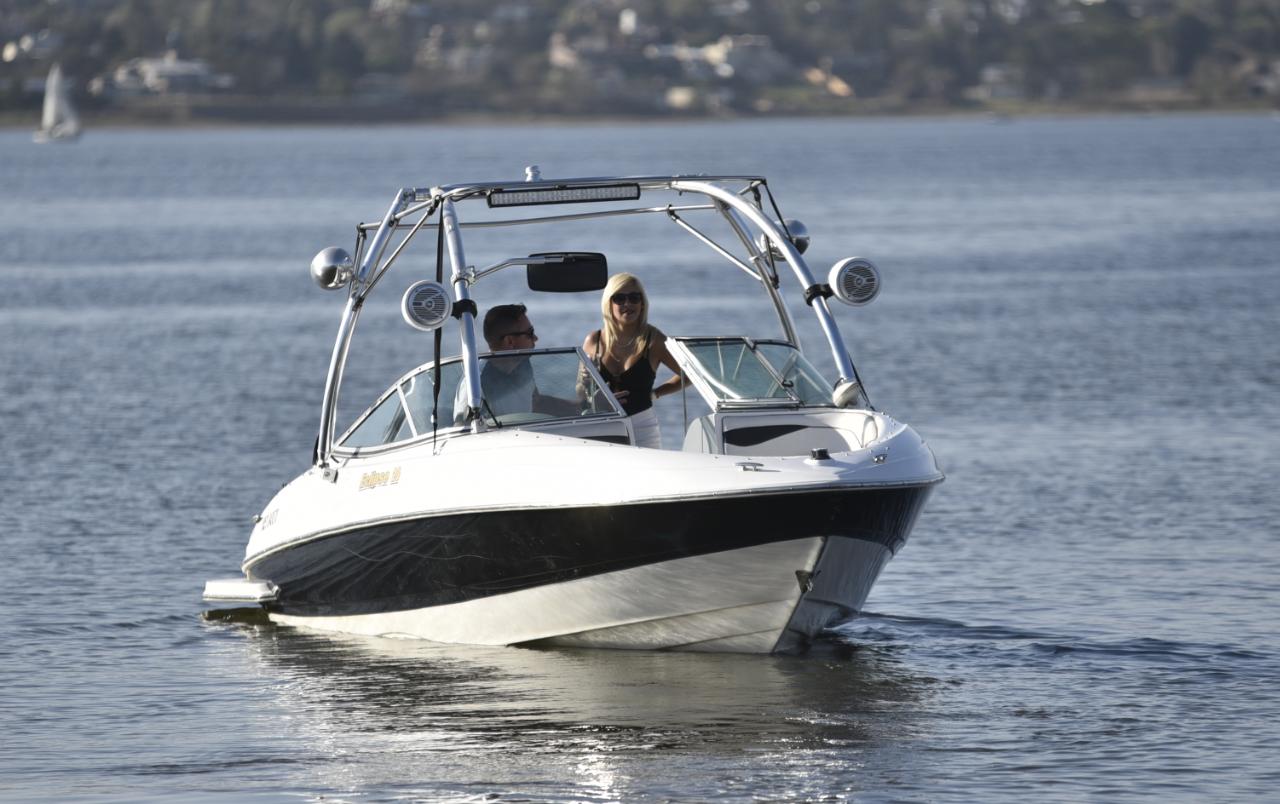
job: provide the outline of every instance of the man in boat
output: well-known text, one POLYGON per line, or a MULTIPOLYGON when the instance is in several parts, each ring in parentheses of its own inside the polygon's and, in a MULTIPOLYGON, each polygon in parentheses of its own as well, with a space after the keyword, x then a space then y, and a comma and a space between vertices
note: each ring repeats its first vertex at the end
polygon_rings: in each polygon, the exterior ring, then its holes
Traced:
MULTIPOLYGON (((506 357, 494 357, 484 361, 481 373, 481 384, 483 395, 490 411, 496 416, 533 411, 533 397, 536 392, 532 366, 527 355, 514 355, 506 357)), ((486 314, 483 323, 483 335, 492 353, 535 348, 537 341, 535 331, 527 315, 527 308, 522 303, 493 306, 486 314)))
POLYGON ((532 364, 527 353, 500 357, 496 353, 533 349, 537 343, 537 337, 524 304, 508 304, 494 306, 486 313, 483 323, 483 335, 490 349, 496 355, 484 361, 481 373, 481 389, 489 412, 498 417, 509 414, 534 412, 555 416, 577 416, 580 412, 580 403, 542 394, 538 390, 532 364))

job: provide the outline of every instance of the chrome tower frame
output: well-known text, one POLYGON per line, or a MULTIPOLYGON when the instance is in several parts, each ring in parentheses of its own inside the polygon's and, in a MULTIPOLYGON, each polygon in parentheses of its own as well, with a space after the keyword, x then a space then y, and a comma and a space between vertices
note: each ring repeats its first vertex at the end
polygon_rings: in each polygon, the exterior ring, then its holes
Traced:
MULTIPOLYGON (((467 265, 461 235, 461 229, 527 225, 643 214, 663 214, 720 255, 761 283, 773 304, 787 341, 800 348, 799 338, 778 289, 779 280, 772 257, 750 237, 750 228, 755 227, 790 267, 816 315, 839 375, 835 385, 857 380, 857 371, 823 295, 809 293, 820 285, 782 226, 764 211, 761 190, 773 201, 765 177, 728 175, 623 176, 541 180, 535 168, 526 172, 533 180, 452 185, 401 189, 379 224, 359 224, 356 254, 358 268, 349 288, 326 377, 314 463, 330 481, 337 476, 331 467, 338 394, 350 345, 363 303, 415 235, 422 229, 442 228, 455 304, 471 299, 469 288, 481 273, 467 265), (457 216, 457 203, 487 199, 493 192, 538 190, 561 191, 635 184, 643 192, 663 191, 704 196, 710 203, 603 209, 599 211, 463 223, 457 216), (680 217, 681 211, 715 210, 725 219, 746 250, 749 262, 737 257, 680 217), (402 230, 408 230, 390 255, 385 254, 394 236, 402 230), (439 222, 427 222, 439 211, 439 222), (415 223, 408 220, 420 214, 415 223)), ((482 405, 474 316, 469 305, 461 305, 459 334, 468 405, 474 412, 482 405)), ((481 417, 472 417, 471 426, 476 433, 485 427, 481 417)))

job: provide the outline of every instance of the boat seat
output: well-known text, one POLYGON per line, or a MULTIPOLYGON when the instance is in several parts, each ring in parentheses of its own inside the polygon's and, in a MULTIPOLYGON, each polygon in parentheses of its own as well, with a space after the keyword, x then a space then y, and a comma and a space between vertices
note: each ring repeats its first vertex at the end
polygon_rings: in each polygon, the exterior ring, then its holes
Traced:
POLYGON ((723 453, 731 455, 808 455, 814 448, 822 448, 832 453, 848 451, 855 448, 839 428, 816 424, 782 424, 752 425, 729 428, 725 431, 723 453))
POLYGON ((816 447, 835 453, 860 449, 864 443, 874 437, 874 433, 866 431, 867 415, 859 412, 834 410, 799 413, 791 412, 724 412, 700 417, 692 422, 687 432, 683 446, 684 451, 733 455, 758 456, 808 455, 816 447), (723 430, 723 440, 717 433, 716 415, 720 417, 719 427, 723 430))
POLYGON ((551 434, 619 444, 633 444, 631 429, 625 419, 615 419, 598 419, 570 420, 563 419, 540 421, 531 421, 517 425, 517 429, 544 432, 551 434))

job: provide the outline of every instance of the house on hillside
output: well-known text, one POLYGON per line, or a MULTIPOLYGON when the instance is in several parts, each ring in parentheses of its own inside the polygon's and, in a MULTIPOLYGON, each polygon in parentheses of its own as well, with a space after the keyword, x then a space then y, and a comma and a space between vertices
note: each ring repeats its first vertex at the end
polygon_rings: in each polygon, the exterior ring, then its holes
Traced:
POLYGON ((978 83, 965 89, 963 94, 967 99, 980 102, 1023 100, 1026 95, 1022 71, 1017 66, 1001 63, 994 63, 984 66, 980 71, 978 83))
POLYGON ((773 47, 769 37, 761 35, 726 35, 704 46, 691 46, 681 43, 655 44, 645 47, 644 55, 652 61, 672 60, 678 63, 687 77, 699 81, 736 79, 750 84, 767 84, 794 73, 794 68, 786 57, 773 47))
POLYGON ((108 75, 95 78, 90 82, 89 89, 91 93, 102 96, 123 95, 156 95, 209 93, 231 89, 234 85, 234 79, 228 75, 215 73, 209 64, 202 60, 180 59, 172 49, 161 58, 135 58, 121 65, 108 75))

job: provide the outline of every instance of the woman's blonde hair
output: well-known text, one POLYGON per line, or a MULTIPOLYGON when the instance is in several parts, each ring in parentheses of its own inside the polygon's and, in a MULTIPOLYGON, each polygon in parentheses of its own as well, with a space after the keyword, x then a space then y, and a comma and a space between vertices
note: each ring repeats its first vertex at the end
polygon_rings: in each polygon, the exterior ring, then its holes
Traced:
POLYGON ((612 296, 629 285, 633 285, 643 298, 639 320, 638 344, 648 339, 647 317, 649 306, 648 296, 639 278, 632 274, 623 272, 610 277, 603 291, 601 302, 603 325, 601 331, 601 354, 607 354, 619 337, 621 327, 612 314, 612 296))

